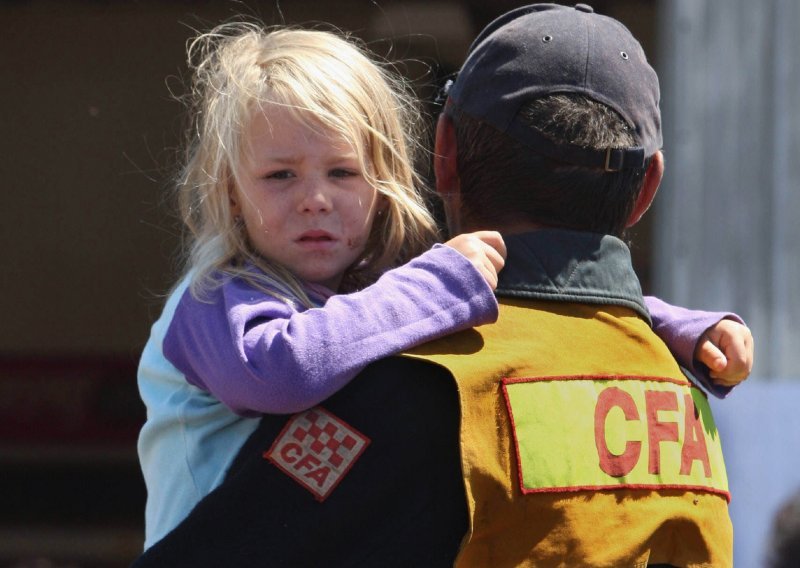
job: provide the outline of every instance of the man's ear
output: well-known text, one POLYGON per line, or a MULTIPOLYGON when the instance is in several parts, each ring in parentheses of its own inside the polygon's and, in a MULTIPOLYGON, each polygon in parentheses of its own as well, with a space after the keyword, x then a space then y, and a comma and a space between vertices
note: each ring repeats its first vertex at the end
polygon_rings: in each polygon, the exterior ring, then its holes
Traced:
POLYGON ((626 225, 626 229, 637 223, 649 208, 653 201, 662 179, 664 171, 663 153, 659 150, 653 156, 645 174, 642 188, 626 225))
POLYGON ((455 126, 452 120, 445 112, 439 116, 436 129, 434 152, 434 172, 436 180, 436 189, 440 194, 444 194, 459 190, 459 181, 457 169, 457 145, 455 131, 455 126))
POLYGON ((460 211, 461 204, 460 187, 460 181, 457 164, 457 145, 454 121, 444 112, 439 116, 436 129, 433 160, 436 189, 442 199, 449 233, 451 237, 461 232, 460 211))

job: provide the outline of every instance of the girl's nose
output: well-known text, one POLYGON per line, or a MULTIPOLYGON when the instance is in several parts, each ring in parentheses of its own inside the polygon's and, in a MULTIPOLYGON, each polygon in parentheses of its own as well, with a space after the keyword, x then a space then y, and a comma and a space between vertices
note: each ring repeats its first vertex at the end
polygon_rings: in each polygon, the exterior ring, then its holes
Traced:
POLYGON ((302 194, 298 208, 301 213, 321 213, 330 212, 332 208, 332 201, 329 193, 323 183, 310 181, 302 189, 302 194))

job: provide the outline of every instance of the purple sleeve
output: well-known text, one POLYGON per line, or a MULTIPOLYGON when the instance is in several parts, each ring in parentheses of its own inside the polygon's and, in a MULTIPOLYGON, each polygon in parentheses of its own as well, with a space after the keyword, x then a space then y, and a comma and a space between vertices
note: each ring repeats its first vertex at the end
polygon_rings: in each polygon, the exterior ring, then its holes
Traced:
POLYGON ((369 363, 441 336, 496 320, 498 312, 497 302, 486 281, 467 259, 450 247, 439 245, 405 265, 384 274, 375 284, 355 293, 331 297, 323 307, 300 312, 285 303, 256 291, 235 278, 224 285, 211 303, 199 301, 187 293, 182 299, 164 342, 164 354, 186 377, 189 382, 210 392, 236 412, 244 415, 260 413, 293 413, 317 404, 339 390, 369 363))
POLYGON ((671 305, 653 296, 646 296, 645 301, 653 322, 653 330, 666 344, 680 365, 684 367, 693 374, 702 387, 718 398, 724 398, 734 387, 716 385, 710 377, 708 367, 693 358, 696 345, 701 335, 710 327, 723 319, 730 319, 741 323, 745 323, 737 314, 722 312, 712 312, 693 310, 671 305))

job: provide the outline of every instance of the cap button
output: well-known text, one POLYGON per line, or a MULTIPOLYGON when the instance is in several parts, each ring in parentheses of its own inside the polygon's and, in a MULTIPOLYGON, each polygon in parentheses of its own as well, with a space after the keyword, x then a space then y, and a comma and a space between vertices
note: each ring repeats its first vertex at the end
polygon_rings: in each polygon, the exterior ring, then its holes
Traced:
POLYGON ((594 11, 592 7, 586 4, 578 4, 574 6, 576 10, 588 13, 593 13, 594 11))

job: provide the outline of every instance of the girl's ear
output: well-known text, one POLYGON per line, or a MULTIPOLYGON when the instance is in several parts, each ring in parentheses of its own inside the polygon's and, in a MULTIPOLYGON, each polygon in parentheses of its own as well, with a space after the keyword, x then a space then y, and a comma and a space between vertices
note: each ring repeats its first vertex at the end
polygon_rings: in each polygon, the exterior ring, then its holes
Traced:
POLYGON ((236 217, 241 216, 241 206, 239 203, 238 198, 236 194, 235 188, 233 184, 229 184, 228 188, 229 206, 232 217, 236 217))
POLYGON ((383 194, 379 193, 377 197, 377 201, 376 206, 378 212, 384 214, 388 210, 389 206, 389 199, 383 194))

